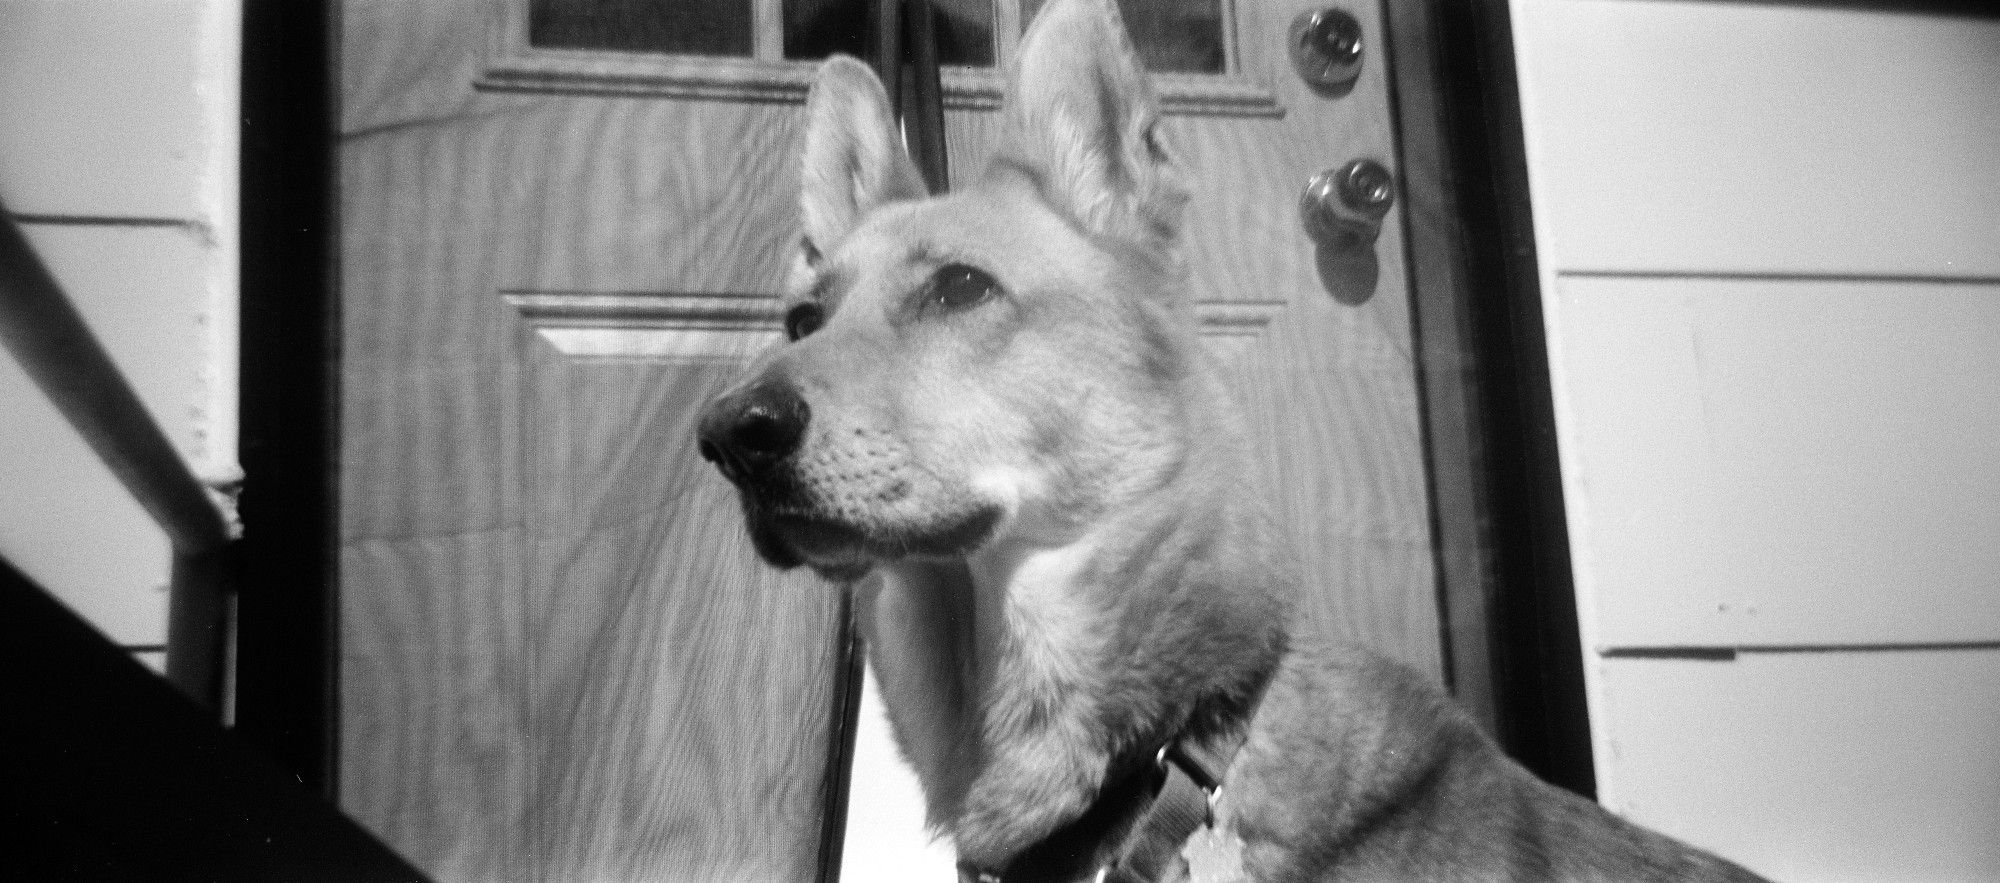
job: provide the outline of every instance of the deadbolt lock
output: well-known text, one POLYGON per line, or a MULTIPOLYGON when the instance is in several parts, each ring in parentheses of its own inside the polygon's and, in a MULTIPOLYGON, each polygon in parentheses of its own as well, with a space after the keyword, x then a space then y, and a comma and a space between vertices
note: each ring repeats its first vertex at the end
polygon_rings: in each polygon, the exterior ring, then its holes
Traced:
POLYGON ((1297 74, 1317 93, 1332 98, 1344 96, 1351 91, 1362 70, 1364 58, 1364 39, 1361 23, 1352 15, 1337 7, 1304 11, 1294 19, 1288 31, 1290 56, 1297 74))

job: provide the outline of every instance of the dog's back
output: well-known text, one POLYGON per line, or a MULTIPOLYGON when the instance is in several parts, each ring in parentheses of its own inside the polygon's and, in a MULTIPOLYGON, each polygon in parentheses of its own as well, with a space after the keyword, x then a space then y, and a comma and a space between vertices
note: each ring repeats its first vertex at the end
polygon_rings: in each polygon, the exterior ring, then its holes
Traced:
POLYGON ((1350 645, 1296 640, 1262 701, 1217 803, 1218 825, 1241 838, 1245 868, 1256 881, 1754 881, 1761 878, 1735 865, 1623 820, 1593 802, 1543 782, 1503 755, 1462 710, 1416 673, 1371 651, 1350 645))

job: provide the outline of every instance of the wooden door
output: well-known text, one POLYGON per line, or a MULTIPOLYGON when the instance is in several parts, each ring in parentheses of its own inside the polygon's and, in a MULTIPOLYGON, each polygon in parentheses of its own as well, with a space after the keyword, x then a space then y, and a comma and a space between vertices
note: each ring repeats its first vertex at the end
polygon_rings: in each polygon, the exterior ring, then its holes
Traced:
MULTIPOLYGON (((621 0, 351 0, 342 11, 342 804, 440 880, 807 879, 821 868, 839 693, 839 591, 802 574, 776 575, 755 562, 729 490, 692 452, 695 407, 778 333, 774 303, 797 232, 795 198, 803 90, 815 53, 860 45, 862 3, 732 0, 654 4, 621 0)), ((1285 58, 1286 26, 1308 5, 1297 0, 1179 0, 1127 5, 1169 110, 1168 135, 1195 172, 1188 233, 1205 336, 1231 363, 1279 509, 1322 584, 1305 614, 1435 672, 1440 671, 1430 531, 1399 217, 1392 212, 1375 247, 1379 279, 1329 295, 1299 221, 1298 192, 1310 174, 1364 156, 1395 165, 1380 39, 1351 94, 1327 99, 1301 85, 1285 58)), ((954 175, 974 175, 997 129, 995 58, 1004 65, 1025 14, 1014 0, 936 0, 946 44, 947 132, 954 175)), ((1348 5, 1368 33, 1380 34, 1376 6, 1348 5)))

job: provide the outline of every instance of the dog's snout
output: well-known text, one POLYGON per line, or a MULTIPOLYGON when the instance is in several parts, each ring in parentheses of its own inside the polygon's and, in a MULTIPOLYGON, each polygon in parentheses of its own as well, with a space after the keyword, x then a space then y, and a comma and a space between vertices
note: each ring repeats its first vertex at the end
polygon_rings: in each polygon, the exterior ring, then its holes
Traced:
POLYGON ((708 407, 697 433, 700 455, 716 464, 731 481, 742 481, 760 475, 798 449, 809 422, 810 410, 802 395, 785 383, 765 381, 719 399, 708 407))

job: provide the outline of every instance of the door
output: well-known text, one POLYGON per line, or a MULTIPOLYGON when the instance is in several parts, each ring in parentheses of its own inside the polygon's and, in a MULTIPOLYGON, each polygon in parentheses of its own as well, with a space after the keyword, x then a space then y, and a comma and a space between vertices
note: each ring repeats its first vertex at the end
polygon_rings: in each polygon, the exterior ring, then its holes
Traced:
MULTIPOLYGON (((444 0, 421 4, 353 0, 342 11, 342 804, 423 868, 446 880, 806 879, 820 870, 837 793, 842 607, 837 588, 756 563, 728 487, 695 457, 691 434, 697 405, 778 334, 775 300, 797 233, 795 192, 806 60, 835 47, 860 51, 866 4, 792 0, 444 0)), ((1168 111, 1167 134, 1193 172, 1187 232, 1205 339, 1226 359, 1255 434, 1264 481, 1319 585, 1302 612, 1437 674, 1440 662, 1432 545, 1400 217, 1391 208, 1377 240, 1319 249, 1300 227, 1299 192, 1312 174, 1367 157, 1394 168, 1383 40, 1367 38, 1358 83, 1314 91, 1295 74, 1285 50, 1300 0, 1181 0, 1125 5, 1168 111)), ((1034 1, 938 0, 952 174, 974 175, 997 129, 998 77, 1034 1)), ((1362 35, 1380 34, 1378 7, 1347 0, 1362 35)))

